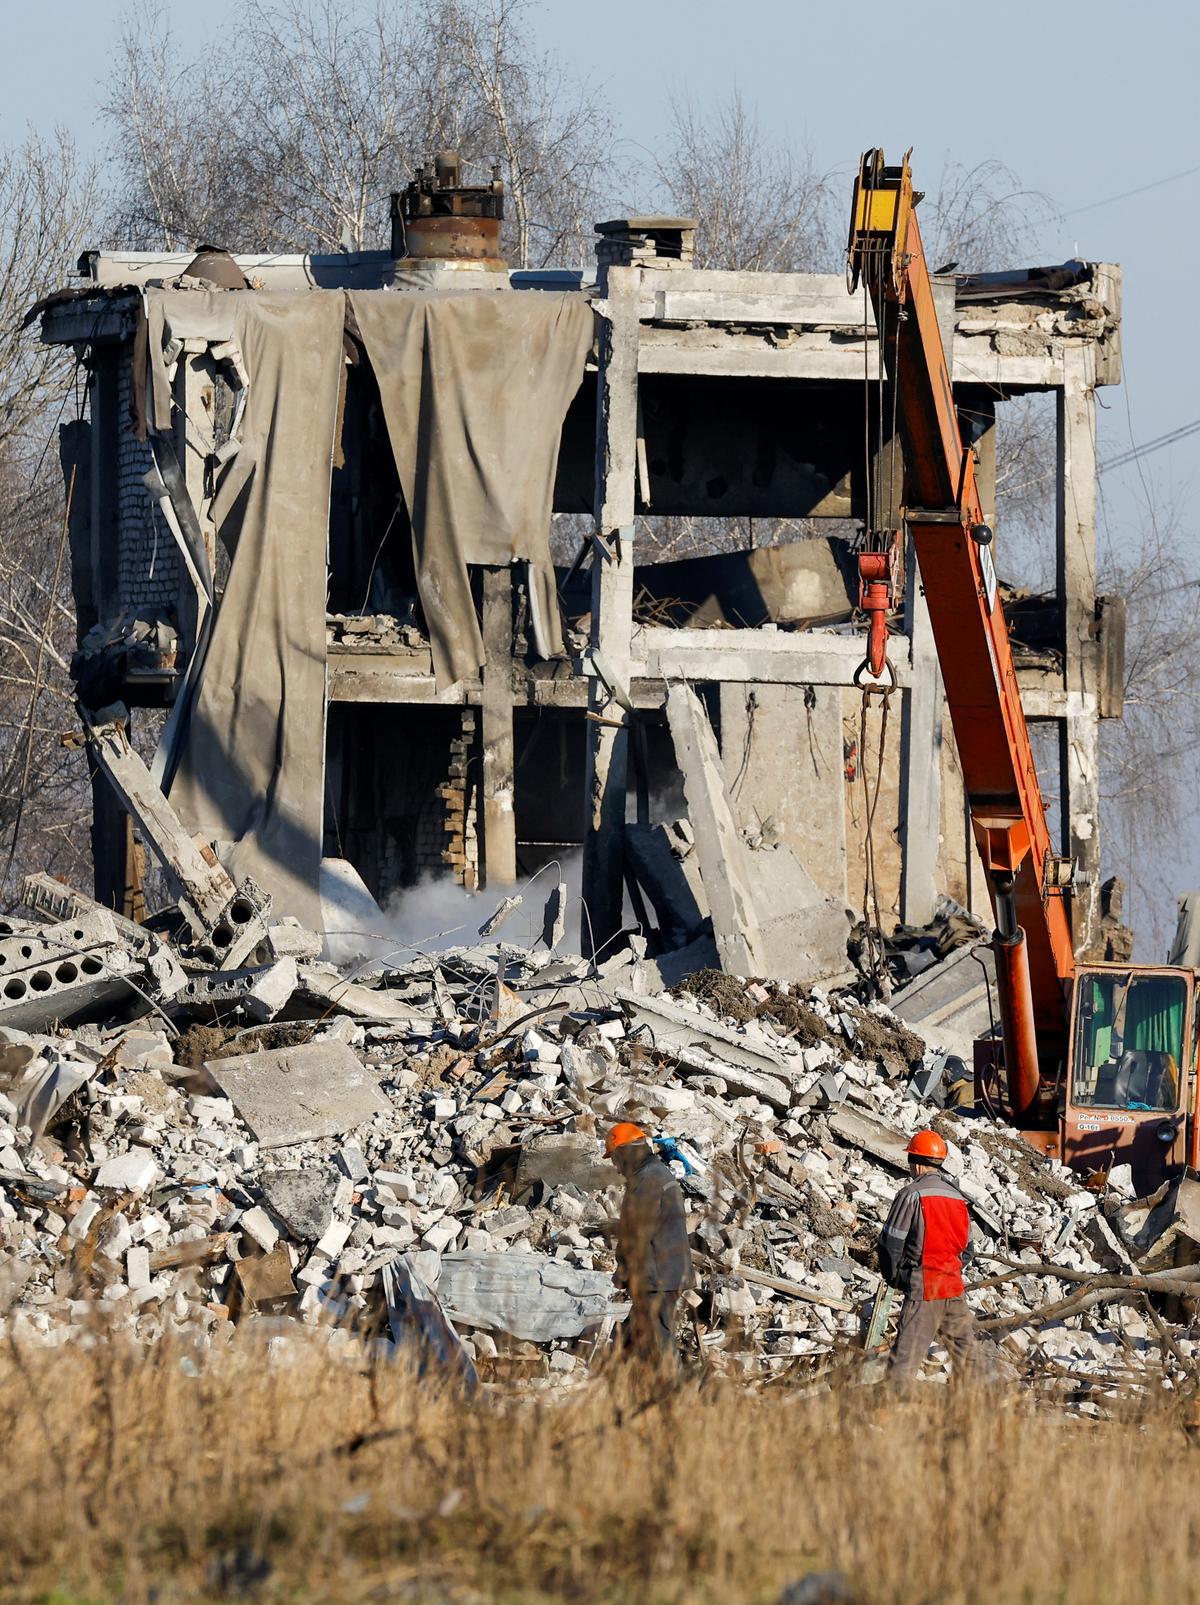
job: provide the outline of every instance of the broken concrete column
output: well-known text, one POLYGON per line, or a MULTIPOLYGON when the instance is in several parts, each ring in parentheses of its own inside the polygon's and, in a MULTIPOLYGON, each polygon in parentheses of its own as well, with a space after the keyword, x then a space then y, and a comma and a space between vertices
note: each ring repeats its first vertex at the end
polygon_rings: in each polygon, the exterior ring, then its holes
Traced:
POLYGON ((684 777, 684 789, 705 889, 707 893, 716 943, 724 970, 743 975, 763 974, 765 965, 743 843, 731 807, 716 739, 702 703, 689 686, 677 683, 669 688, 666 708, 677 760, 684 777))
POLYGON ((93 716, 83 715, 90 753, 104 773, 161 864, 175 898, 195 938, 198 956, 220 969, 236 968, 266 942, 265 916, 271 899, 249 880, 238 887, 209 846, 190 836, 125 734, 125 710, 118 706, 93 716))

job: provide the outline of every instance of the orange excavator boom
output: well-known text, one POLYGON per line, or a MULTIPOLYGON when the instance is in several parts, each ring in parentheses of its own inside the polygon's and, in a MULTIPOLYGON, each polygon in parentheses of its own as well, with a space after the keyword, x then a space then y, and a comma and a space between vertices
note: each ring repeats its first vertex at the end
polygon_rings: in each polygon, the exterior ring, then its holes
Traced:
POLYGON ((1018 1120, 1035 1124, 1043 1068, 1065 1060, 1068 993, 1075 970, 1068 906, 1069 868, 1055 855, 1041 795, 992 556, 992 539, 976 485, 974 449, 963 438, 935 307, 934 289, 921 240, 908 157, 897 167, 888 167, 880 150, 865 153, 855 188, 848 253, 851 290, 861 287, 873 309, 886 377, 895 388, 896 416, 904 450, 906 527, 913 544, 943 676, 975 837, 988 877, 996 922, 994 943, 1010 1102, 1018 1120))

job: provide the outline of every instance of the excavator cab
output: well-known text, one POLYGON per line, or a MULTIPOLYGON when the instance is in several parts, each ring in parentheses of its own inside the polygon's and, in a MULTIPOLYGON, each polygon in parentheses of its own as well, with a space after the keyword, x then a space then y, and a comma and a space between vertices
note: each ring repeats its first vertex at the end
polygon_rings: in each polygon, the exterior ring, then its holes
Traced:
POLYGON ((1197 1039, 1195 971, 1109 964, 1080 966, 1075 977, 1065 1097, 1060 1116, 1063 1160, 1080 1170, 1103 1171, 1124 1163, 1132 1165, 1134 1188, 1140 1196, 1154 1190, 1165 1178, 1196 1162, 1195 1131, 1188 1128, 1194 1101, 1197 1039))

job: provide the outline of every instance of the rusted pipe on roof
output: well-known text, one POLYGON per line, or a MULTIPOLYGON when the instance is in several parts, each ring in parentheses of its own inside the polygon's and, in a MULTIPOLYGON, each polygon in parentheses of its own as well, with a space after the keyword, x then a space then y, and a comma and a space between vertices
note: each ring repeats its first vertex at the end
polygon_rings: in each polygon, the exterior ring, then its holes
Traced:
POLYGON ((456 151, 439 151, 432 161, 418 166, 411 184, 391 196, 392 254, 394 258, 411 258, 429 262, 466 262, 500 270, 506 266, 501 254, 500 233, 503 216, 503 185, 498 164, 494 166, 490 184, 468 185, 461 183, 461 159, 456 151))

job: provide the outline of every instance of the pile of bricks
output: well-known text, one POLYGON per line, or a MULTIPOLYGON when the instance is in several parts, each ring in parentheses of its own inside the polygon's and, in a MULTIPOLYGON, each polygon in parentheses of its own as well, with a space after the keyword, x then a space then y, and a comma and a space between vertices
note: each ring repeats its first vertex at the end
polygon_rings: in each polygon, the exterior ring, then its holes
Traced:
POLYGON ((461 735, 451 743, 448 780, 437 788, 437 796, 443 801, 445 813, 443 824, 447 839, 441 858, 461 886, 473 892, 479 886, 479 858, 476 813, 476 787, 472 782, 471 761, 475 745, 477 716, 475 710, 467 708, 463 710, 461 735))

